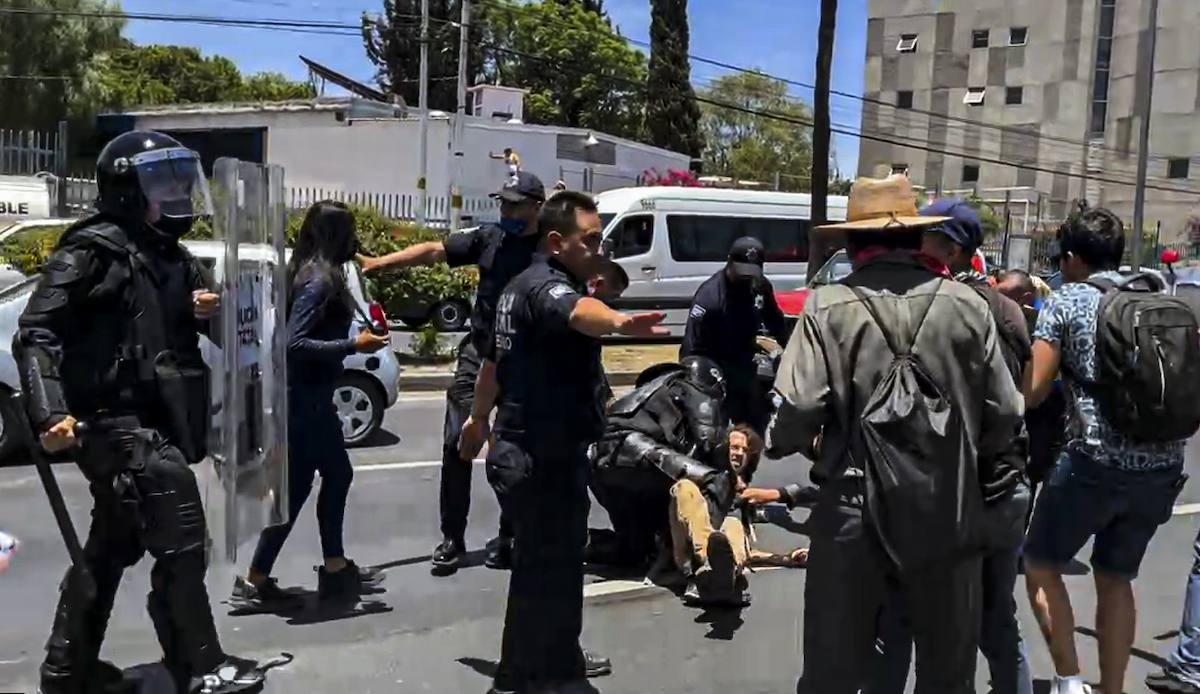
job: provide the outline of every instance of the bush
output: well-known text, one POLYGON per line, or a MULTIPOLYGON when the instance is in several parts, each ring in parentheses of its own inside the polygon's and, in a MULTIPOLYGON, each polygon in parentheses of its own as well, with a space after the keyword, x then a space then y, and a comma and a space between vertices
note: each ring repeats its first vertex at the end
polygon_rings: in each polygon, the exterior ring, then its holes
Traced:
MULTIPOLYGON (((479 279, 476 268, 450 269, 444 262, 431 267, 381 271, 367 277, 368 290, 376 301, 383 305, 386 312, 393 315, 403 313, 402 307, 417 302, 429 305, 445 299, 454 299, 469 302, 479 279)), ((443 239, 443 233, 413 224, 387 219, 371 209, 355 208, 354 213, 363 254, 370 256, 382 256, 420 242, 443 239)), ((26 275, 40 272, 45 259, 52 251, 65 227, 27 232, 0 244, 0 258, 26 275)), ((287 243, 290 247, 299 232, 305 210, 292 211, 288 218, 287 243)), ((213 239, 212 228, 206 220, 198 220, 185 239, 213 239)))

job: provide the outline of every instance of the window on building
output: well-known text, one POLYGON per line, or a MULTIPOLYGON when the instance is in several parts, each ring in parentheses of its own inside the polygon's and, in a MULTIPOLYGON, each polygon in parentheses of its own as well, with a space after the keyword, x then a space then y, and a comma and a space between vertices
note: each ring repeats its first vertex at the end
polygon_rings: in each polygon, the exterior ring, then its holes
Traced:
POLYGON ((979 106, 984 103, 985 95, 985 88, 969 88, 963 98, 963 103, 972 106, 979 106))
POLYGON ((1009 32, 1009 46, 1022 46, 1026 45, 1028 31, 1027 27, 1012 27, 1009 32))
POLYGON ((972 31, 972 48, 977 49, 988 48, 989 45, 990 31, 986 29, 981 29, 972 31))
POLYGON ((1115 0, 1101 0, 1099 26, 1096 44, 1093 77, 1093 94, 1089 122, 1089 138, 1100 138, 1105 135, 1107 115, 1107 102, 1112 54, 1112 43, 1115 21, 1115 0))
POLYGON ((965 164, 962 169, 961 183, 969 184, 978 183, 980 171, 980 166, 976 164, 965 164))
POLYGON ((913 106, 913 101, 914 95, 913 91, 897 91, 896 104, 897 108, 904 109, 911 109, 913 106))
POLYGON ((1018 86, 1016 87, 1007 87, 1006 92, 1005 101, 1006 105, 1021 105, 1023 102, 1023 87, 1018 86))
POLYGON ((894 175, 898 174, 901 175, 908 175, 909 171, 909 165, 905 163, 894 163, 891 167, 891 173, 894 175))
POLYGON ((796 219, 758 218, 699 215, 672 215, 667 216, 668 239, 672 258, 677 261, 725 263, 732 243, 738 238, 745 236, 757 238, 764 244, 766 262, 807 262, 809 221, 796 219))
POLYGON ((903 53, 911 53, 916 51, 918 40, 918 34, 902 34, 897 46, 897 51, 903 53))
POLYGON ((644 254, 651 250, 654 232, 654 216, 647 214, 626 216, 609 235, 613 258, 621 258, 644 254))
POLYGON ((1190 159, 1186 158, 1174 158, 1168 160, 1168 178, 1173 179, 1186 179, 1189 177, 1190 159))

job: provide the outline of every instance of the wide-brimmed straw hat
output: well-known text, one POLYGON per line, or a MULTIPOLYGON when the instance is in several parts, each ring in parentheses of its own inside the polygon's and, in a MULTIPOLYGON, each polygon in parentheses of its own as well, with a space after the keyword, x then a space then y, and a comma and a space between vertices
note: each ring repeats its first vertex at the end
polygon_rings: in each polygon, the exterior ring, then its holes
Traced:
POLYGON ((910 180, 906 175, 894 174, 882 179, 861 177, 854 182, 848 198, 846 221, 821 225, 818 230, 873 231, 928 227, 946 221, 948 217, 920 215, 910 180))

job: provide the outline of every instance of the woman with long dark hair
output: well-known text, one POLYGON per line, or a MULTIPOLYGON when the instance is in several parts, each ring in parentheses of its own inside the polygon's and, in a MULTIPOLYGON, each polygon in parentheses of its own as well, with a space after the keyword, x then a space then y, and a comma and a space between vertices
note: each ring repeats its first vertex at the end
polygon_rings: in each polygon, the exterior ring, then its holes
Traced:
POLYGON ((355 310, 343 268, 357 254, 358 244, 353 216, 345 205, 330 200, 314 204, 307 211, 289 263, 288 328, 288 463, 289 519, 286 524, 265 529, 262 533, 246 577, 236 579, 233 596, 236 601, 264 606, 295 602, 295 598, 281 589, 270 575, 276 559, 311 491, 317 474, 322 478, 316 509, 324 562, 318 570, 318 594, 324 598, 357 596, 365 585, 377 583, 383 576, 376 571, 361 568, 344 556, 343 535, 345 508, 352 477, 352 468, 342 437, 340 421, 333 404, 335 385, 342 373, 344 358, 356 352, 375 352, 389 344, 388 338, 365 330, 353 338, 348 337, 355 310))

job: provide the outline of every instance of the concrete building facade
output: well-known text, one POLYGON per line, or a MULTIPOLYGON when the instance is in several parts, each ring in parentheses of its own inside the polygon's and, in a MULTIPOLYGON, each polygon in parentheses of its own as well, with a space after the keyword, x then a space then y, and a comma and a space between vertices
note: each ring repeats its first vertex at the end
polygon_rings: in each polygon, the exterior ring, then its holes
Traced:
MULTIPOLYGON (((1139 78, 1149 39, 1148 0, 869 0, 860 175, 875 175, 881 169, 906 170, 916 183, 932 190, 1016 188, 1039 199, 1043 220, 1061 220, 1079 199, 1110 207, 1131 224, 1140 118, 1136 106, 1145 101, 1147 81, 1139 78)), ((1200 23, 1200 3, 1195 0, 1160 0, 1152 110, 1146 215, 1147 233, 1160 221, 1163 242, 1181 240, 1192 216, 1200 212, 1200 54, 1193 34, 1200 23)))

